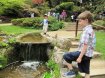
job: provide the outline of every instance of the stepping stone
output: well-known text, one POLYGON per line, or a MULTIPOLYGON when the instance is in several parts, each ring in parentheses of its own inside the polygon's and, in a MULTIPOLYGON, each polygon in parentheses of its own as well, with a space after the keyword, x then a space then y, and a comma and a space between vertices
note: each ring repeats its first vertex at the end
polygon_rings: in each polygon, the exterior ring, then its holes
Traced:
POLYGON ((77 51, 77 48, 71 48, 70 47, 69 52, 77 51))
POLYGON ((79 42, 77 41, 71 41, 72 46, 70 47, 74 48, 77 48, 79 44, 79 42))

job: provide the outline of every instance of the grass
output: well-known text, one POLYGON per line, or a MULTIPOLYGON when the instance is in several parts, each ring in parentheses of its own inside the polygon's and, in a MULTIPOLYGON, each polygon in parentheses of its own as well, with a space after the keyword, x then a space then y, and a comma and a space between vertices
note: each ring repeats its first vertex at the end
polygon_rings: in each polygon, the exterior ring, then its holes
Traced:
POLYGON ((18 26, 12 26, 14 25, 8 26, 9 25, 5 26, 0 26, 0 31, 1 31, 8 34, 19 34, 29 32, 40 32, 42 30, 38 30, 30 28, 26 28, 18 26))
POLYGON ((101 54, 102 52, 102 58, 104 58, 105 60, 105 31, 96 31, 96 51, 100 52, 101 54))

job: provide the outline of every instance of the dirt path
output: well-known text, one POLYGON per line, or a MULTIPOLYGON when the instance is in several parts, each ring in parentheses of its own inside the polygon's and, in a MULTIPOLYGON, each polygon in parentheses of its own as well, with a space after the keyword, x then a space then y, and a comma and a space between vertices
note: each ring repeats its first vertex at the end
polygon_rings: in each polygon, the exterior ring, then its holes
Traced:
POLYGON ((1 23, 0 26, 5 26, 12 25, 12 23, 1 23))

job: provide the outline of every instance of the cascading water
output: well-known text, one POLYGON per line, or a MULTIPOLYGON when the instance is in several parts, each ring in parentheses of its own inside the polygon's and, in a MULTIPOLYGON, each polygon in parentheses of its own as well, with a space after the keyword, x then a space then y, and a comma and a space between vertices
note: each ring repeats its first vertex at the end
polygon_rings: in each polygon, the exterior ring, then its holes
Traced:
POLYGON ((29 44, 23 43, 21 44, 16 44, 16 45, 14 49, 14 53, 18 52, 18 54, 17 55, 13 55, 15 56, 13 57, 18 56, 19 59, 20 57, 20 60, 25 61, 45 61, 45 63, 48 59, 48 55, 49 43, 39 44, 37 44, 33 43, 35 44, 31 43, 27 43, 29 44))
POLYGON ((4 69, 0 71, 0 78, 40 78, 42 77, 42 73, 46 71, 46 66, 41 63, 43 63, 47 62, 49 58, 48 57, 49 47, 50 43, 44 38, 39 34, 31 33, 32 34, 28 34, 19 38, 19 41, 14 45, 14 49, 13 50, 9 56, 9 58, 8 62, 12 64, 10 65, 4 69), (15 61, 21 61, 19 62, 15 64, 15 61), (11 63, 14 62, 13 64, 11 63))

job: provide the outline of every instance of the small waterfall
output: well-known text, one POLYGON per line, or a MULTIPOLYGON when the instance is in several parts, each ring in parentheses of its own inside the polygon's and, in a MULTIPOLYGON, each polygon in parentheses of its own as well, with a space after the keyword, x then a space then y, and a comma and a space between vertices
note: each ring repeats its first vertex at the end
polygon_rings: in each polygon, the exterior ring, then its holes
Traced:
POLYGON ((44 38, 40 35, 36 34, 38 35, 34 34, 36 35, 32 34, 28 34, 28 35, 23 36, 19 39, 21 40, 15 44, 14 47, 13 54, 9 57, 13 57, 11 58, 9 58, 13 60, 11 61, 13 62, 14 61, 41 61, 45 62, 48 61, 49 58, 48 55, 50 43, 44 38), (14 58, 16 59, 12 59, 13 58, 14 58))
POLYGON ((32 44, 28 43, 26 47, 26 51, 25 55, 22 56, 24 56, 26 61, 28 61, 29 60, 31 56, 31 52, 32 44))

